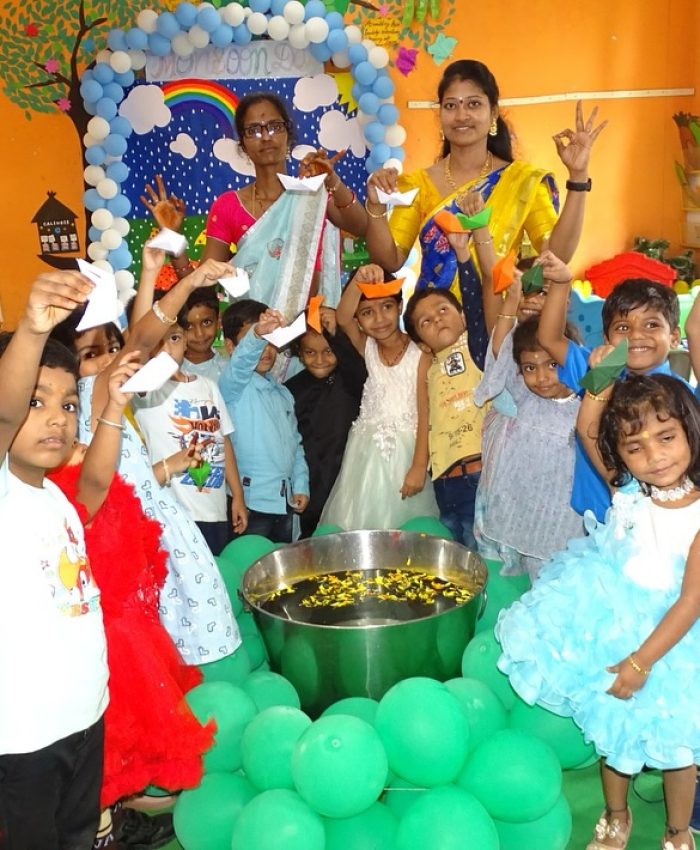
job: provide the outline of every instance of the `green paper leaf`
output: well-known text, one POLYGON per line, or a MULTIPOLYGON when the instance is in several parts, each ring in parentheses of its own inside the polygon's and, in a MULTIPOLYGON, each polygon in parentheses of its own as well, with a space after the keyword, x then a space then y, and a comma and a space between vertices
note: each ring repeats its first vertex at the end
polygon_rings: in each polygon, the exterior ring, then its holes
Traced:
POLYGON ((580 386, 595 395, 599 394, 618 379, 626 367, 628 352, 628 339, 623 339, 598 365, 588 371, 580 381, 580 386))
POLYGON ((543 267, 539 264, 534 264, 532 267, 524 272, 521 279, 522 290, 524 294, 528 294, 543 290, 544 284, 543 267))
POLYGON ((198 466, 189 468, 188 472, 198 489, 201 490, 205 484, 212 470, 210 463, 205 461, 198 466))

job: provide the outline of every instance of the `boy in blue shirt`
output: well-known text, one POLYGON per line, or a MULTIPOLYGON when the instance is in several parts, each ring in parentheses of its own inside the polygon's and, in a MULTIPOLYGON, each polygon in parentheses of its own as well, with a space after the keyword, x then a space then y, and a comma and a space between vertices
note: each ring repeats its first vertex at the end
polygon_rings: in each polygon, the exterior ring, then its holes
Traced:
POLYGON ((275 542, 292 542, 294 535, 294 515, 302 513, 309 503, 309 473, 294 412, 294 401, 290 392, 274 380, 269 374, 276 360, 276 348, 261 338, 285 323, 281 314, 256 301, 245 299, 232 304, 225 312, 222 321, 225 346, 231 356, 219 381, 221 392, 235 426, 233 441, 246 504, 249 511, 247 533, 265 536, 275 542))

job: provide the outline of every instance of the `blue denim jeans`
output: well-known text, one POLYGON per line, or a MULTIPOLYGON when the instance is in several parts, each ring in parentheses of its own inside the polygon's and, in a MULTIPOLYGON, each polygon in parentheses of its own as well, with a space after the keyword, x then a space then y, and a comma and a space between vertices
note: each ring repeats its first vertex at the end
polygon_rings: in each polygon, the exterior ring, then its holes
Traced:
POLYGON ((460 476, 436 479, 433 483, 436 500, 440 511, 440 521, 450 529, 456 542, 460 542, 465 546, 476 551, 476 542, 473 531, 475 511, 476 494, 481 472, 464 473, 460 476))

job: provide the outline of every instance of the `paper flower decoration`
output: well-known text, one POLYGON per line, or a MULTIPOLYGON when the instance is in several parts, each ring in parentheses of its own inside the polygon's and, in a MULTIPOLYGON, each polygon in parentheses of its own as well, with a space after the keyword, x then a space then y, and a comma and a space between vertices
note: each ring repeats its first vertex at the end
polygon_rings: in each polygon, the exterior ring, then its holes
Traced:
POLYGON ((530 294, 544 289, 544 282, 543 267, 539 264, 535 264, 523 273, 521 280, 522 290, 524 294, 530 294))
POLYGON ((55 101, 55 103, 59 110, 66 112, 70 110, 72 105, 71 101, 67 98, 61 98, 55 101))
POLYGON ((442 33, 439 33, 434 42, 426 48, 432 56, 437 66, 450 57, 457 43, 457 39, 450 36, 446 36, 442 33))
POLYGON ((417 62, 418 50, 416 49, 400 46, 396 57, 395 64, 396 67, 405 77, 414 70, 417 62))
POLYGON ((30 23, 25 25, 24 30, 25 35, 32 37, 36 37, 39 33, 39 26, 35 23, 30 23))
POLYGON ((616 381, 620 376, 626 367, 628 352, 628 341, 626 338, 618 345, 596 366, 588 371, 580 381, 580 386, 594 394, 598 394, 616 381))
POLYGON ((58 71, 59 63, 57 59, 48 59, 44 66, 45 70, 50 73, 54 73, 58 71))
POLYGON ((492 273, 493 290, 494 294, 499 294, 505 291, 512 285, 515 275, 515 267, 516 255, 515 251, 511 251, 495 263, 492 273))

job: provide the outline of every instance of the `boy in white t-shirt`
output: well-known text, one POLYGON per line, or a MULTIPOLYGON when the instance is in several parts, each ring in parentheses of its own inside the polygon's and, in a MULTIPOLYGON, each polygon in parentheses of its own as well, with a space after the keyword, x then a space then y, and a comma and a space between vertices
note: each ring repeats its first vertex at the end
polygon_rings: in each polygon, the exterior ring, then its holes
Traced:
MULTIPOLYGON (((63 464, 73 447, 78 425, 77 360, 62 344, 48 339, 51 329, 87 299, 93 285, 79 273, 54 271, 38 276, 15 334, 0 337, 0 637, 0 846, 12 848, 91 848, 98 824, 103 745, 102 715, 108 702, 106 652, 99 590, 93 580, 78 514, 58 488, 44 477, 45 471, 63 464)), ((102 418, 98 445, 84 463, 77 496, 92 517, 103 502, 115 469, 100 461, 101 451, 120 438, 120 430, 109 425, 120 421, 121 408, 111 393, 102 418)))
MULTIPOLYGON (((248 515, 231 438, 234 427, 218 387, 210 378, 179 370, 159 389, 131 399, 136 420, 143 435, 156 479, 163 486, 172 486, 180 503, 186 508, 200 529, 214 555, 218 555, 231 539, 231 526, 236 534, 242 533, 247 527, 248 515), (231 521, 229 525, 226 492, 227 484, 232 496, 231 521)), ((181 366, 185 357, 186 343, 185 327, 187 307, 182 309, 157 351, 164 350, 181 366)))

